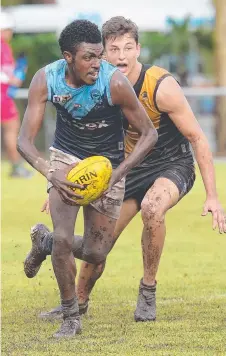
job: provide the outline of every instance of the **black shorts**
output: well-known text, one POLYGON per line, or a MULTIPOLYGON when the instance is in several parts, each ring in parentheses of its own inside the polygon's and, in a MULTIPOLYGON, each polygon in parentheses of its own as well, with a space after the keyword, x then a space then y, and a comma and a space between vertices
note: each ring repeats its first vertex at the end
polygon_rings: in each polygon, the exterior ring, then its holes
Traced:
POLYGON ((158 178, 163 177, 168 179, 172 181, 177 187, 180 195, 180 199, 188 193, 191 189, 194 183, 195 179, 195 169, 193 157, 189 156, 190 157, 181 157, 172 162, 156 166, 151 164, 149 165, 140 166, 133 168, 131 172, 129 172, 126 178, 126 185, 125 192, 124 201, 130 199, 135 199, 140 207, 142 201, 146 193, 158 178))

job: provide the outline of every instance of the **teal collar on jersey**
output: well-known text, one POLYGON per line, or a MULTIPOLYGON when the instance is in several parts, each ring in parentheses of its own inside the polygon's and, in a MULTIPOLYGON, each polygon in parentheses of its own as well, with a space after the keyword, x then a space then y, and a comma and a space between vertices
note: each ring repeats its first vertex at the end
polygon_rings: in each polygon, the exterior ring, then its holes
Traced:
POLYGON ((51 101, 54 105, 64 107, 71 116, 75 119, 80 120, 84 117, 87 116, 96 105, 100 105, 105 95, 110 106, 112 106, 110 87, 110 81, 113 74, 118 69, 107 62, 103 60, 101 61, 99 75, 95 83, 91 85, 84 85, 78 88, 71 87, 66 83, 65 74, 67 62, 63 59, 47 65, 45 69, 48 92, 48 101, 51 101))

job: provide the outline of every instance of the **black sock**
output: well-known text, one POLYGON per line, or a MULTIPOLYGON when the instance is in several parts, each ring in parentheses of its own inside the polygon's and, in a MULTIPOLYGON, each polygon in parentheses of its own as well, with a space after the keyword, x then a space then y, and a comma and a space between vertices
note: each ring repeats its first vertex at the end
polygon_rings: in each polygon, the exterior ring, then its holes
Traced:
POLYGON ((61 302, 63 314, 63 317, 64 319, 69 317, 78 318, 79 318, 79 309, 77 297, 75 295, 75 297, 69 300, 64 301, 63 299, 61 302))
POLYGON ((155 281, 155 284, 151 286, 149 285, 144 284, 143 281, 143 277, 141 280, 141 286, 142 286, 147 289, 154 290, 156 289, 157 281, 155 281))

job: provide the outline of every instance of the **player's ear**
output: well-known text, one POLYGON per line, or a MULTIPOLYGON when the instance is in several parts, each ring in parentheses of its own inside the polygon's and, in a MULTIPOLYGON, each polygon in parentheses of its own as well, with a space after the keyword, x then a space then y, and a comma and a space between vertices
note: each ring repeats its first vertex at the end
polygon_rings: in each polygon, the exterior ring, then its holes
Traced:
POLYGON ((64 51, 63 54, 64 59, 66 60, 68 64, 71 64, 73 60, 73 57, 71 53, 67 51, 64 51))
POLYGON ((102 59, 107 61, 106 51, 104 51, 102 55, 102 59))

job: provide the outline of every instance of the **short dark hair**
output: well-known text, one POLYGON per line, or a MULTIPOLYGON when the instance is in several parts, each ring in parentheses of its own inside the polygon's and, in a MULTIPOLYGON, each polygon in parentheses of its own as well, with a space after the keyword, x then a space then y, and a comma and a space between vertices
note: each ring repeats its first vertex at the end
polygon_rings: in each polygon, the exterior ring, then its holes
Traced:
POLYGON ((75 20, 66 26, 62 31, 59 38, 59 44, 62 54, 65 50, 71 53, 75 53, 76 51, 76 47, 82 42, 95 44, 97 43, 101 43, 102 41, 101 37, 101 33, 97 25, 87 20, 75 20))
POLYGON ((103 43, 104 47, 105 45, 106 40, 110 38, 114 38, 114 39, 125 34, 130 33, 138 45, 138 38, 139 38, 137 25, 129 19, 124 18, 126 17, 120 16, 117 16, 113 17, 104 23, 102 27, 102 35, 103 43))

